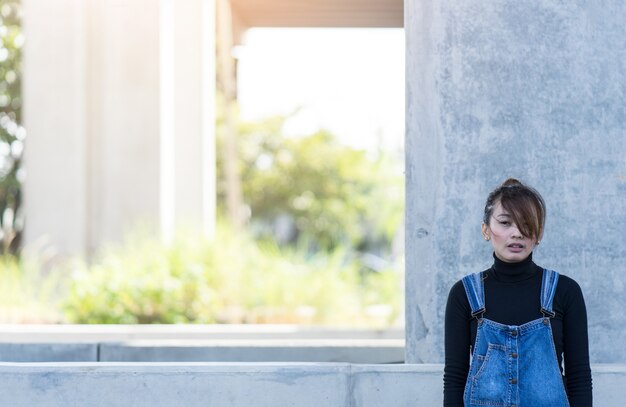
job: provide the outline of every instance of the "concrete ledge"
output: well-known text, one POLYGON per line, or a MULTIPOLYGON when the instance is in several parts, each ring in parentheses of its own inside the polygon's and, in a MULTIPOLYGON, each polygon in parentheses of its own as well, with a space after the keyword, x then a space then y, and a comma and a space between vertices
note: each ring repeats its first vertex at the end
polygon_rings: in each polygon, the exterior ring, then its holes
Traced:
POLYGON ((135 341, 116 344, 110 343, 100 344, 99 361, 108 362, 268 362, 330 362, 353 363, 404 363, 404 340, 356 340, 270 340, 258 341, 246 340, 194 341, 135 341))
POLYGON ((326 362, 349 363, 404 363, 404 341, 398 340, 270 340, 258 341, 246 340, 186 341, 157 341, 151 340, 117 343, 0 343, 0 362, 181 362, 326 362))
POLYGON ((443 405, 443 366, 439 365, 427 364, 417 365, 402 364, 398 365, 351 365, 352 388, 350 390, 350 407, 402 407, 406 406, 417 407, 437 407, 443 405))
POLYGON ((83 364, 79 365, 60 365, 0 366, 0 405, 16 407, 44 406, 49 407, 92 406, 149 406, 153 407, 180 406, 192 407, 199 406, 256 406, 261 407, 294 406, 312 407, 348 405, 346 390, 349 384, 349 365, 343 365, 217 365, 122 365, 83 364))
POLYGON ((119 362, 326 362, 349 363, 404 363, 404 332, 400 329, 376 330, 315 327, 304 327, 293 325, 0 325, 0 362, 88 362, 92 361, 119 362))
POLYGON ((84 324, 69 324, 57 325, 35 324, 0 324, 0 342, 24 343, 51 342, 67 342, 72 343, 89 342, 93 343, 106 342, 120 342, 136 340, 190 340, 251 339, 257 340, 298 339, 352 339, 385 340, 389 339, 404 340, 405 336, 403 328, 393 328, 381 330, 340 328, 309 326, 302 326, 287 324, 230 324, 226 325, 210 324, 201 325, 183 324, 118 325, 114 324, 107 325, 99 324, 90 325, 84 324))
MULTIPOLYGON (((418 394, 414 369, 407 365, 398 366, 376 371, 376 367, 363 366, 352 373, 354 366, 347 364, 242 364, 234 363, 212 364, 138 364, 93 363, 89 364, 0 364, 0 405, 19 407, 42 405, 49 407, 86 406, 146 406, 157 407, 166 406, 283 407, 356 406, 433 405, 429 394, 418 394), (375 388, 368 386, 375 375, 377 384, 375 388), (355 392, 368 392, 354 397, 355 392), (421 399, 426 404, 415 404, 421 399), (382 405, 378 400, 387 400, 382 405), (403 400, 399 404, 393 400, 403 400)), ((438 367, 434 367, 433 379, 437 378, 438 367)))
MULTIPOLYGON (((163 407, 168 406, 257 407, 296 406, 363 407, 442 406, 442 365, 365 365, 331 364, 257 363, 160 363, 144 364, 122 363, 78 363, 32 364, 0 363, 0 405, 18 407, 45 406, 49 407, 88 406, 138 406, 163 407)), ((626 386, 626 365, 592 365, 594 384, 594 405, 602 407, 622 407, 623 390, 626 386)))
POLYGON ((626 376, 626 364, 596 364, 592 365, 594 406, 601 407, 613 407, 624 406, 625 402, 626 376))
POLYGON ((5 362, 98 362, 99 344, 80 343, 76 344, 68 343, 38 343, 34 344, 24 343, 0 343, 0 361, 5 362))

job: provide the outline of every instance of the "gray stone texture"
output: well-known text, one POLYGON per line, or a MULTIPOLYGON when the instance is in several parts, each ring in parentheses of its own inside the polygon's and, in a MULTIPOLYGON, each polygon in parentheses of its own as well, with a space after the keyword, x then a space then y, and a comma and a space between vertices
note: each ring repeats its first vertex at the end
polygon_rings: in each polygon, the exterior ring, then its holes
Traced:
POLYGON ((0 343, 0 362, 94 362, 98 361, 98 344, 82 343, 0 343))
POLYGON ((545 235, 534 255, 536 263, 556 270, 577 280, 585 296, 588 312, 591 360, 596 363, 626 363, 625 263, 626 251, 621 235, 626 228, 626 24, 626 1, 587 2, 490 0, 448 1, 405 1, 405 25, 407 42, 406 187, 406 246, 407 362, 443 362, 443 323, 447 294, 453 283, 466 274, 486 269, 492 262, 490 245, 481 238, 480 229, 484 202, 488 193, 508 177, 516 177, 538 189, 545 197, 548 212, 545 235))
POLYGON ((44 406, 49 407, 92 406, 149 406, 153 407, 178 406, 194 407, 199 406, 255 406, 259 407, 292 406, 312 407, 349 405, 346 389, 349 381, 349 365, 327 365, 323 366, 307 365, 258 365, 245 367, 223 364, 217 366, 113 365, 92 364, 80 366, 17 366, 0 368, 0 405, 18 407, 44 406))
POLYGON ((288 324, 125 324, 65 324, 53 325, 31 324, 11 324, 9 325, 0 325, 0 342, 25 343, 81 343, 120 342, 138 340, 251 340, 257 341, 272 340, 330 340, 371 340, 404 339, 404 330, 399 328, 379 330, 375 329, 360 329, 297 325, 288 324))
MULTIPOLYGON (((0 363, 0 405, 15 407, 45 406, 50 407, 148 406, 153 407, 177 406, 194 407, 277 407, 379 407, 442 406, 442 365, 384 365, 249 363, 176 363, 164 364, 85 363, 29 364, 0 363)), ((606 407, 618 407, 623 405, 623 389, 626 385, 626 365, 592 365, 595 392, 594 405, 606 407)))
POLYGON ((350 340, 302 341, 284 341, 225 340, 221 341, 140 341, 121 343, 100 343, 99 361, 106 362, 268 362, 330 362, 353 363, 404 363, 404 341, 399 340, 377 341, 350 340))
MULTIPOLYGON (((385 363, 404 363, 404 341, 389 339, 380 340, 364 339, 305 339, 262 340, 254 339, 188 340, 139 340, 119 342, 42 343, 38 342, 28 343, 0 343, 0 362, 184 362, 319 362, 380 364, 385 363)), ((71 335, 75 338, 82 339, 77 335, 71 335)))

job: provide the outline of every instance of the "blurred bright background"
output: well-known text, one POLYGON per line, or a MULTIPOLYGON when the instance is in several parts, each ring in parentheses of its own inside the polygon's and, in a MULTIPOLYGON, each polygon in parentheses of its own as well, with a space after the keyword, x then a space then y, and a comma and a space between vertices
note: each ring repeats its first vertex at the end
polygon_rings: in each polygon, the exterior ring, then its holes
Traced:
POLYGON ((380 149, 390 152, 399 152, 398 157, 402 158, 404 127, 404 29, 324 28, 252 28, 246 33, 244 45, 235 49, 238 60, 238 96, 243 120, 252 120, 275 115, 291 115, 285 124, 285 134, 303 135, 323 128, 336 135, 340 141, 353 147, 373 151, 380 149))
MULTIPOLYGON (((199 234, 197 230, 178 228, 171 239, 165 239, 151 228, 133 227, 122 239, 101 244, 84 253, 64 253, 53 242, 26 247, 23 243, 24 225, 31 219, 23 204, 23 183, 28 181, 22 162, 29 157, 28 127, 22 121, 22 47, 30 38, 22 33, 21 1, 1 0, 0 5, 0 210, 2 254, 0 261, 0 323, 280 323, 378 328, 403 326, 403 214, 404 32, 397 28, 251 28, 231 53, 236 69, 236 98, 231 100, 218 82, 216 98, 216 218, 214 235, 199 234), (236 210, 231 208, 233 194, 238 195, 236 210), (231 142, 234 148, 231 154, 224 153, 231 142)), ((51 173, 49 177, 65 177, 73 174, 51 173)), ((74 216, 69 211, 58 216, 74 216)))

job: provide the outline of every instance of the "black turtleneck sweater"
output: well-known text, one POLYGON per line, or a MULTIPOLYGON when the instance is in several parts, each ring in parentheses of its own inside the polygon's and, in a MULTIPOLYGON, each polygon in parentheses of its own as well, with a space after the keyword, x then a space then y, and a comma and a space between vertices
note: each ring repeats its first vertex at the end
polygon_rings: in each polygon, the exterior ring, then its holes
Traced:
MULTIPOLYGON (((552 309, 557 315, 550 320, 559 365, 566 378, 566 390, 571 407, 592 407, 592 395, 591 374, 589 362, 586 307, 580 287, 574 280, 561 274, 559 278, 552 309)), ((485 271, 484 290, 486 311, 483 317, 506 325, 519 325, 542 317, 540 309, 540 297, 542 281, 542 269, 533 262, 532 255, 520 263, 505 263, 494 256, 494 265, 485 271)), ((445 315, 445 358, 444 381, 444 407, 463 407, 463 393, 469 369, 471 347, 475 341, 477 328, 476 319, 471 316, 471 309, 462 282, 458 281, 450 290, 445 315)))

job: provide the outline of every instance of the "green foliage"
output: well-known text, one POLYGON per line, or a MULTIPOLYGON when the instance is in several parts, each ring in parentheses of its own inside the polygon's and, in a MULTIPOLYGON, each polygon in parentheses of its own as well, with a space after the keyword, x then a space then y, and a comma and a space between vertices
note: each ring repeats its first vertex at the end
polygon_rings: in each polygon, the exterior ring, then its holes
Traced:
POLYGON ((109 249, 91 266, 84 265, 75 269, 69 295, 65 305, 68 321, 79 323, 296 323, 386 326, 395 321, 401 305, 399 293, 399 272, 394 269, 364 277, 359 274, 360 265, 353 261, 346 261, 345 253, 338 250, 330 254, 320 253, 313 256, 294 249, 280 248, 274 244, 257 242, 242 234, 233 234, 221 228, 214 242, 190 237, 180 237, 169 248, 149 239, 131 239, 122 247, 109 249), (382 315, 368 313, 368 309, 385 309, 382 315))
MULTIPOLYGON (((389 257, 392 241, 401 223, 403 195, 402 178, 398 163, 384 153, 372 154, 340 145, 330 133, 322 131, 304 137, 288 138, 283 135, 284 118, 275 118, 255 123, 241 124, 238 146, 244 199, 251 212, 250 225, 254 237, 232 234, 222 228, 214 242, 180 236, 172 246, 166 247, 152 239, 132 237, 122 246, 105 250, 89 265, 73 261, 46 271, 41 262, 31 262, 8 255, 0 256, 0 322, 59 322, 61 318, 58 303, 62 300, 66 321, 84 323, 177 323, 290 322, 323 324, 386 325, 395 320, 401 305, 399 290, 400 273, 395 263, 384 263, 376 267, 377 273, 364 272, 366 253, 389 257)), ((22 125, 21 79, 22 75, 20 0, 0 0, 0 253, 17 253, 23 227, 21 188, 22 177, 21 162, 26 133, 22 125)), ((222 156, 218 153, 218 203, 222 204, 225 189, 222 156)))
MULTIPOLYGON (((285 137, 282 132, 285 119, 277 117, 254 123, 241 123, 238 139, 241 177, 244 198, 251 211, 250 225, 257 237, 278 238, 280 243, 294 245, 305 242, 313 250, 333 250, 340 247, 349 247, 361 252, 374 252, 385 256, 389 254, 392 240, 402 222, 403 198, 403 180, 399 163, 380 151, 375 157, 364 151, 341 145, 332 134, 322 131, 303 137, 285 137)), ((223 184, 219 190, 221 198, 224 193, 223 184)), ((223 164, 220 160, 218 164, 218 175, 223 164)))
POLYGON ((12 255, 1 255, 0 260, 0 323, 55 323, 63 320, 63 316, 60 310, 58 293, 63 291, 61 277, 57 271, 53 269, 46 271, 42 266, 42 262, 36 259, 27 260, 23 258, 19 259, 12 255))
POLYGON ((16 252, 19 248, 23 226, 21 187, 22 176, 20 168, 21 164, 25 131, 21 124, 21 78, 22 74, 21 57, 21 48, 23 41, 20 24, 20 1, 2 0, 0 4, 0 253, 16 252))

